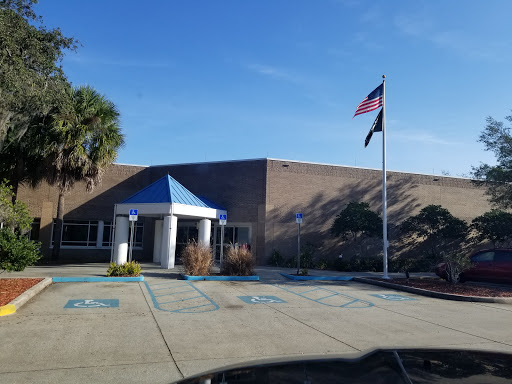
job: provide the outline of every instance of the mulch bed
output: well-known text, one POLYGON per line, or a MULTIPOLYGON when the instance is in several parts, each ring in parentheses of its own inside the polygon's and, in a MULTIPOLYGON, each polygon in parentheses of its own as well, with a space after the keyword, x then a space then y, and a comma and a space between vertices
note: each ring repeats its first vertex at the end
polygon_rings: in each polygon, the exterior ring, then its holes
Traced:
POLYGON ((404 278, 397 278, 390 280, 375 278, 372 279, 399 285, 423 289, 443 293, 465 296, 486 297, 512 297, 512 286, 510 289, 497 287, 487 287, 476 285, 470 285, 467 283, 460 283, 455 286, 441 279, 409 279, 408 281, 404 278))
POLYGON ((0 278, 0 306, 6 305, 24 292, 43 280, 42 278, 0 278))

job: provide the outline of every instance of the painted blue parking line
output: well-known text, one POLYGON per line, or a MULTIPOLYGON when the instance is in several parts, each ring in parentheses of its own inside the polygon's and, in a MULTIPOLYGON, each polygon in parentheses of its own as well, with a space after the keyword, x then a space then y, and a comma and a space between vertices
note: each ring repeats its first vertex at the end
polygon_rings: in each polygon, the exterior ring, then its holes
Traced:
POLYGON ((370 294, 371 296, 378 297, 378 298, 390 301, 401 301, 418 300, 418 299, 405 296, 397 294, 391 294, 385 293, 387 294, 370 294))
POLYGON ((341 305, 341 307, 347 307, 351 305, 353 303, 360 301, 359 299, 354 299, 354 300, 348 303, 341 305))
POLYGON ((287 283, 275 284, 270 284, 276 287, 306 299, 326 306, 351 309, 352 308, 367 308, 372 307, 375 305, 368 301, 359 299, 345 294, 341 293, 319 286, 314 289, 303 292, 295 288, 301 288, 307 285, 312 286, 312 283, 306 284, 302 283, 298 284, 291 282, 285 282, 287 283), (322 292, 322 291, 329 295, 318 298, 308 296, 308 294, 322 292), (330 302, 325 302, 328 298, 330 302))
POLYGON ((160 305, 173 303, 175 302, 178 302, 194 299, 202 297, 200 296, 194 296, 196 297, 182 299, 174 300, 173 301, 163 302, 159 303, 160 305))
POLYGON ((333 294, 326 296, 319 299, 316 300, 322 300, 326 299, 330 297, 336 296, 338 294, 333 294))
MULTIPOLYGON (((185 282, 185 284, 181 281, 177 284, 167 286, 168 293, 157 295, 155 295, 151 287, 153 284, 149 284, 145 281, 146 287, 150 295, 155 308, 162 311, 176 313, 197 313, 215 311, 219 309, 219 306, 209 297, 190 282, 185 282), (176 300, 168 301, 159 301, 159 298, 163 296, 170 296, 172 295, 178 295, 176 300), (175 291, 176 289, 180 289, 184 284, 185 285, 193 289, 175 291)), ((159 287, 158 291, 162 291, 159 287)))
MULTIPOLYGON (((205 304, 203 305, 202 305, 191 307, 186 308, 174 311, 172 312, 183 313, 198 313, 198 311, 188 311, 191 309, 201 308, 202 307, 209 306, 209 304, 205 304)), ((207 311, 199 311, 202 312, 209 312, 207 311)))
MULTIPOLYGON (((164 289, 168 289, 168 287, 163 287, 161 288, 153 289, 153 291, 164 290, 164 289)), ((173 288, 181 286, 186 286, 186 284, 181 284, 179 285, 174 285, 172 286, 173 288)))
POLYGON ((155 295, 155 297, 159 297, 173 295, 181 293, 190 292, 192 292, 192 290, 183 290, 185 291, 181 291, 170 293, 159 295, 155 295))
POLYGON ((318 290, 320 288, 316 288, 314 289, 313 289, 306 291, 301 292, 302 294, 318 290))
POLYGON ((180 281, 168 281, 166 282, 158 283, 154 283, 150 284, 153 286, 168 285, 174 285, 179 283, 183 283, 180 281))

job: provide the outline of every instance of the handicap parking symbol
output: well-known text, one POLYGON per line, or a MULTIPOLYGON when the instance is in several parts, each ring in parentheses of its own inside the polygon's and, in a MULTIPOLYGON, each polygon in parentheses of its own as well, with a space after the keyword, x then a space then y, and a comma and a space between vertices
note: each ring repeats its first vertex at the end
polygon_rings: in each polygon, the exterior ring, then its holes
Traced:
POLYGON ((69 300, 63 308, 104 308, 119 307, 119 299, 81 299, 79 300, 69 300))
POLYGON ((275 296, 239 296, 240 299, 249 304, 261 304, 280 303, 285 303, 287 302, 275 296))
POLYGON ((404 296, 397 294, 371 294, 371 296, 374 296, 385 300, 392 301, 402 301, 413 300, 417 300, 417 299, 404 296))

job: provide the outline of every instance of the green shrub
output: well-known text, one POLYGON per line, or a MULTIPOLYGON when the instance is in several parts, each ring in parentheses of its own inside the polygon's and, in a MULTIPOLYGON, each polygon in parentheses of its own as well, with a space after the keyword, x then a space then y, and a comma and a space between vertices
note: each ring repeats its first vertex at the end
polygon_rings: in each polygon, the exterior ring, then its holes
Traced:
POLYGON ((223 262, 223 269, 222 273, 229 275, 236 276, 250 276, 254 274, 253 271, 254 261, 251 252, 247 246, 243 246, 235 247, 231 246, 228 250, 225 258, 223 262))
POLYGON ((107 277, 122 276, 139 276, 142 271, 140 264, 135 261, 127 262, 120 265, 114 263, 110 263, 109 269, 107 271, 107 277))
POLYGON ((383 269, 383 262, 382 258, 367 258, 353 257, 349 259, 336 259, 333 263, 333 268, 339 271, 348 272, 381 272, 383 269))
MULTIPOLYGON (((315 268, 314 258, 314 254, 317 248, 312 244, 308 242, 301 247, 300 260, 300 268, 315 268)), ((297 268, 297 257, 296 255, 286 259, 282 265, 283 267, 292 268, 297 268)))
POLYGON ((328 268, 329 266, 328 260, 324 259, 320 259, 315 265, 315 268, 318 269, 323 270, 328 268))
POLYGON ((444 255, 443 260, 446 264, 446 280, 450 283, 454 285, 461 281, 461 275, 465 271, 472 267, 473 264, 471 258, 464 254, 455 252, 444 255))
POLYGON ((427 272, 432 271, 434 266, 439 262, 439 259, 429 254, 420 254, 414 257, 406 256, 390 258, 389 263, 389 270, 392 272, 427 272))
POLYGON ((273 266, 280 267, 284 265, 284 261, 283 257, 279 251, 280 250, 274 249, 272 252, 271 256, 268 261, 268 265, 269 264, 273 266))
POLYGON ((25 236, 15 232, 8 228, 4 228, 0 230, 0 268, 9 271, 23 271, 28 266, 32 265, 42 257, 39 250, 40 247, 40 243, 32 241, 25 236))
POLYGON ((210 275, 210 270, 213 264, 212 252, 210 248, 198 244, 194 242, 191 242, 184 248, 181 254, 181 259, 183 263, 185 271, 185 274, 193 276, 206 276, 210 275))
POLYGON ((314 245, 308 242, 303 246, 301 248, 301 252, 300 267, 303 268, 314 268, 314 264, 313 259, 316 248, 314 245))

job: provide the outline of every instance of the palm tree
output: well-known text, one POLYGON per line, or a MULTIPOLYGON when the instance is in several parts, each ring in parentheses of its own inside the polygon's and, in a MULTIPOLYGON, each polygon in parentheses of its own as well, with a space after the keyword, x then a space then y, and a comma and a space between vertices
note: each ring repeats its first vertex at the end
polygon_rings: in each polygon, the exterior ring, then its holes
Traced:
POLYGON ((101 183, 101 178, 105 168, 111 164, 116 159, 118 151, 124 144, 124 136, 120 131, 119 112, 114 104, 88 85, 69 90, 69 101, 55 117, 47 139, 46 151, 46 157, 49 162, 49 169, 46 177, 49 184, 58 186, 59 194, 57 212, 57 221, 54 233, 54 244, 52 256, 55 261, 59 257, 64 210, 64 198, 66 193, 72 189, 76 182, 85 182, 87 191, 91 192, 94 187, 101 183))

